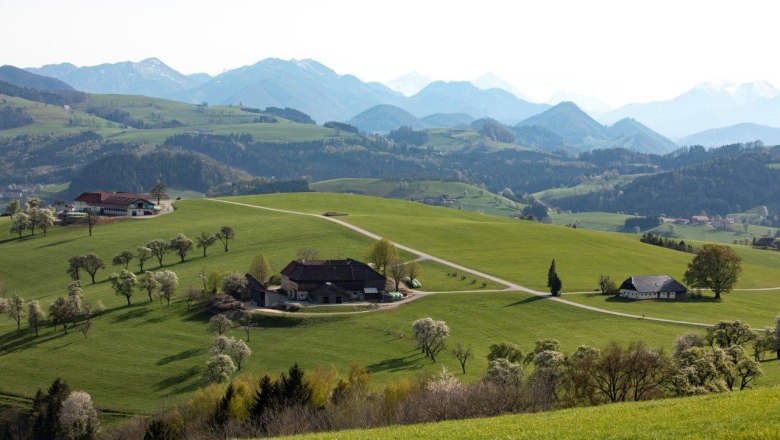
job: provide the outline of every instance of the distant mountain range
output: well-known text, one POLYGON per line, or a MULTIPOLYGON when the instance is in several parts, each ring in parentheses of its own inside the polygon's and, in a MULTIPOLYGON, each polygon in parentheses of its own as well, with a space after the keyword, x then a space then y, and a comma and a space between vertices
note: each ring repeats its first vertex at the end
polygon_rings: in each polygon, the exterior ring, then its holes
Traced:
POLYGON ((771 127, 752 123, 742 123, 726 127, 710 129, 684 137, 679 141, 681 145, 701 145, 707 147, 716 147, 729 144, 742 143, 760 140, 766 145, 780 145, 780 128, 771 127))
POLYGON ((62 90, 73 91, 74 89, 66 83, 57 79, 40 75, 9 65, 0 66, 0 81, 4 81, 15 86, 20 87, 33 88, 46 91, 58 91, 62 90))
MULTIPOLYGON (((625 118, 610 126, 604 126, 592 118, 575 104, 571 102, 563 102, 542 113, 531 117, 517 124, 515 128, 528 127, 539 127, 559 137, 563 142, 564 146, 576 151, 582 151, 600 148, 625 148, 639 152, 665 154, 678 148, 676 144, 633 119, 625 118)), ((543 148, 554 148, 558 142, 556 138, 549 139, 556 144, 550 145, 539 145, 543 148)), ((539 136, 544 134, 537 131, 535 135, 539 136)))
MULTIPOLYGON (((154 57, 138 62, 126 62, 80 67, 65 63, 25 69, 29 72, 57 79, 78 90, 96 93, 136 94, 173 99, 189 103, 238 104, 254 107, 292 107, 307 113, 321 123, 328 121, 347 121, 364 111, 378 105, 392 105, 403 109, 418 118, 440 113, 461 113, 476 118, 490 117, 510 126, 549 109, 550 105, 530 102, 515 86, 490 72, 470 82, 462 81, 449 82, 435 81, 417 73, 407 74, 385 84, 363 81, 352 75, 341 75, 315 60, 296 60, 266 59, 255 64, 227 71, 213 78, 205 74, 183 75, 154 57)), ((615 110, 593 97, 567 92, 557 92, 550 102, 571 101, 603 123, 612 124, 629 117, 672 139, 697 139, 689 135, 714 128, 749 123, 780 127, 780 92, 767 82, 739 83, 711 82, 700 85, 673 99, 640 104, 629 104, 615 110)), ((604 141, 597 127, 590 125, 595 140, 604 141)), ((750 141, 765 130, 744 133, 750 141)), ((60 84, 37 87, 64 87, 60 84)), ((609 133, 605 140, 613 139, 609 133)), ((627 142, 640 141, 636 138, 627 142)))
POLYGON ((61 80, 78 90, 93 93, 135 94, 156 97, 166 97, 176 92, 195 87, 212 78, 205 74, 184 75, 168 66, 157 58, 150 58, 139 62, 123 62, 84 67, 78 67, 69 63, 45 65, 39 68, 26 68, 27 71, 61 80))
POLYGON ((385 104, 381 104, 370 108, 362 112, 351 119, 347 123, 356 127, 365 132, 386 134, 400 127, 408 127, 414 129, 418 129, 429 128, 430 126, 400 107, 385 104))
POLYGON ((691 133, 695 133, 715 127, 722 127, 740 123, 749 122, 774 126, 780 126, 780 92, 767 82, 757 82, 741 84, 726 82, 710 82, 698 86, 675 98, 665 101, 658 101, 642 104, 629 104, 607 114, 602 118, 607 122, 613 122, 626 117, 636 118, 655 130, 673 138, 681 138, 691 133))

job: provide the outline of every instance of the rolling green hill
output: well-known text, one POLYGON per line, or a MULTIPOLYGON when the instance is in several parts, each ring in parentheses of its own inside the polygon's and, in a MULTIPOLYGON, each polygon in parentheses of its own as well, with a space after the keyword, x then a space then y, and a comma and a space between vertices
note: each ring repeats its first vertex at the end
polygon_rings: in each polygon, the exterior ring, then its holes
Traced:
MULTIPOLYGON (((215 245, 204 259, 196 250, 181 264, 172 256, 166 257, 165 268, 177 272, 180 282, 178 296, 170 306, 149 302, 137 293, 130 308, 124 305, 124 298, 114 295, 105 279, 116 267, 99 272, 97 284, 84 286, 84 296, 91 301, 101 299, 109 309, 94 319, 88 338, 75 331, 65 335, 47 326, 38 339, 28 330, 17 333, 13 321, 0 319, 0 369, 15 380, 0 385, 0 392, 31 396, 36 388, 47 386, 56 374, 62 376, 75 388, 88 390, 99 407, 132 412, 150 412, 164 402, 178 401, 199 386, 210 337, 202 309, 187 310, 181 297, 188 286, 199 287, 199 270, 244 271, 255 253, 263 252, 277 270, 292 258, 299 247, 317 247, 323 257, 361 255, 371 241, 345 228, 318 218, 276 212, 200 199, 178 202, 176 212, 153 219, 120 221, 98 227, 91 238, 81 226, 52 228, 48 236, 16 239, 11 236, 0 243, 0 263, 5 269, 1 278, 10 294, 19 293, 26 299, 39 299, 45 307, 67 287, 66 260, 73 255, 95 252, 106 260, 123 249, 132 248, 155 238, 167 239, 182 231, 191 237, 228 223, 238 232, 229 253, 215 245)), ((483 292, 430 295, 391 310, 351 315, 307 318, 272 315, 262 316, 249 343, 254 353, 242 371, 249 374, 283 370, 296 360, 306 369, 331 362, 343 373, 354 360, 368 367, 377 383, 438 369, 442 363, 455 371, 456 361, 448 357, 435 365, 424 359, 409 340, 390 335, 408 332, 411 321, 424 315, 446 320, 452 329, 451 341, 472 344, 477 358, 485 358, 489 344, 508 340, 526 348, 542 337, 558 338, 567 352, 582 344, 601 346, 612 340, 624 343, 641 336, 649 345, 670 347, 676 335, 696 329, 688 326, 609 316, 515 292, 483 292)), ((333 209, 351 214, 341 218, 418 249, 540 289, 551 254, 555 255, 565 288, 594 287, 601 270, 654 272, 667 271, 677 276, 689 255, 645 245, 619 235, 545 225, 401 201, 351 195, 310 193, 231 198, 241 202, 319 213, 333 209)), ((766 287, 778 281, 769 267, 778 267, 776 259, 746 252, 746 286, 766 287)), ((425 261, 422 281, 429 290, 472 290, 476 285, 447 275, 451 270, 425 261)), ((780 362, 764 362, 766 375, 758 384, 780 383, 780 362)), ((775 300, 768 294, 751 308, 765 308, 775 300)), ((474 367, 464 378, 479 378, 481 369, 474 367)), ((0 218, 0 229, 8 229, 9 218, 0 218)))
POLYGON ((508 415, 492 418, 473 419, 365 430, 354 430, 297 436, 288 438, 312 440, 381 438, 389 440, 422 439, 460 439, 489 438, 570 440, 579 439, 689 439, 768 440, 780 437, 780 388, 776 388, 699 397, 680 398, 645 402, 604 405, 596 407, 570 409, 534 414, 508 415))
POLYGON ((452 208, 503 216, 511 216, 519 214, 525 205, 516 203, 506 198, 466 183, 458 182, 422 180, 397 181, 382 179, 370 179, 346 178, 315 182, 309 186, 316 192, 347 193, 406 200, 422 201, 428 198, 438 199, 445 194, 449 200, 453 200, 452 208))

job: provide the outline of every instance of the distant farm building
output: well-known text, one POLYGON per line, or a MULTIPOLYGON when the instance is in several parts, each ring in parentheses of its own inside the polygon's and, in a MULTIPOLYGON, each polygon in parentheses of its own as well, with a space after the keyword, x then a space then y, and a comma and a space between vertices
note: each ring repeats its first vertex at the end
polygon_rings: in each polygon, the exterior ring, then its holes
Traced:
POLYGON ((151 201, 149 196, 145 194, 125 192, 84 192, 74 200, 73 207, 74 211, 91 211, 101 215, 114 216, 144 216, 157 214, 161 209, 151 201))
POLYGON ((626 279, 619 288, 620 296, 632 299, 678 299, 687 295, 687 288, 673 278, 667 275, 653 275, 651 276, 639 276, 626 279))
POLYGON ((287 293, 290 299, 322 304, 335 304, 349 301, 362 300, 379 300, 386 284, 386 278, 368 265, 362 262, 351 259, 344 260, 298 260, 290 262, 281 272, 281 289, 287 293))

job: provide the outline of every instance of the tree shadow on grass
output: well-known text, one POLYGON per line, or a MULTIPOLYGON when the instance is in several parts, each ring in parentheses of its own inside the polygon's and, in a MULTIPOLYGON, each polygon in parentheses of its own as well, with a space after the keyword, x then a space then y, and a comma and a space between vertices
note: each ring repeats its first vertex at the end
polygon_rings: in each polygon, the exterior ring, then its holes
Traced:
MULTIPOLYGON (((119 314, 113 318, 113 322, 116 323, 123 322, 132 319, 140 318, 145 316, 152 312, 152 309, 148 307, 140 308, 143 305, 134 305, 130 306, 131 309, 123 313, 119 314)), ((127 308, 127 306, 124 307, 127 308)))
POLYGON ((374 373, 386 371, 389 372, 396 372, 408 370, 416 370, 421 368, 426 359, 422 354, 416 353, 403 357, 385 359, 379 362, 371 364, 366 367, 369 373, 374 373))
POLYGON ((534 295, 516 302, 504 305, 503 308, 509 307, 526 304, 545 299, 546 297, 534 295))
MULTIPOLYGON (((30 330, 26 331, 20 331, 22 332, 12 331, 0 337, 0 353, 7 354, 16 351, 25 349, 40 343, 46 342, 64 336, 64 332, 62 330, 54 331, 53 330, 47 334, 41 334, 40 336, 36 337, 34 332, 30 330)), ((68 331, 77 331, 76 329, 68 331)))
POLYGON ((157 366, 165 365, 169 363, 178 361, 190 358, 198 355, 206 351, 203 349, 192 348, 194 349, 190 349, 184 350, 176 354, 164 357, 156 362, 157 366))
POLYGON ((64 239, 56 241, 51 241, 36 247, 35 249, 44 249, 46 248, 58 246, 64 244, 84 238, 82 237, 76 237, 74 238, 64 239))
POLYGON ((200 368, 196 366, 192 366, 178 374, 168 377, 159 381, 154 385, 154 390, 159 391, 164 390, 176 386, 181 385, 187 381, 191 378, 199 373, 200 368))

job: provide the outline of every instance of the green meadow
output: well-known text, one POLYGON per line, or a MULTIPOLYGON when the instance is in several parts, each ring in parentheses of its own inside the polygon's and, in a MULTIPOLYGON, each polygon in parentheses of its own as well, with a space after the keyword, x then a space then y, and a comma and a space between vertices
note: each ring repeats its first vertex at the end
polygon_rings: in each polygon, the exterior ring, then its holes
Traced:
MULTIPOLYGON (((112 256, 156 238, 169 239, 180 231, 193 238, 203 231, 216 232, 223 224, 234 227, 237 235, 226 253, 217 242, 204 259, 196 248, 183 264, 168 254, 164 268, 177 272, 180 282, 177 298, 169 305, 148 302, 144 294, 135 293, 132 307, 112 292, 106 278, 116 267, 99 272, 97 284, 84 284, 85 299, 103 301, 109 310, 93 319, 93 326, 86 338, 75 330, 65 336, 60 328, 45 327, 37 339, 23 322, 21 333, 7 316, 0 319, 0 367, 11 380, 0 383, 0 394, 31 397, 38 387, 46 387, 58 375, 66 379, 74 388, 88 390, 99 407, 119 412, 148 413, 168 403, 182 400, 200 385, 210 339, 206 313, 199 308, 188 309, 181 298, 188 287, 201 285, 196 273, 202 270, 246 271, 253 255, 264 252, 277 272, 303 247, 316 247, 324 258, 353 256, 361 259, 371 240, 339 225, 313 217, 282 213, 200 199, 178 201, 176 212, 153 219, 116 221, 96 228, 91 238, 81 226, 55 227, 47 235, 18 239, 9 234, 0 243, 0 263, 4 269, 0 277, 9 294, 20 293, 26 300, 39 299, 45 308, 59 295, 64 295, 69 279, 65 272, 67 258, 93 251, 110 263, 112 256)), ((638 339, 670 350, 676 335, 701 328, 605 315, 515 292, 480 292, 481 281, 449 276, 451 269, 428 261, 420 263, 425 291, 474 290, 478 292, 430 295, 393 309, 349 315, 309 317, 260 313, 248 344, 254 352, 240 374, 283 371, 296 361, 306 369, 331 362, 345 375, 352 361, 365 365, 373 375, 373 384, 438 370, 442 364, 457 372, 457 361, 443 353, 435 365, 420 355, 409 338, 411 322, 426 315, 446 321, 452 330, 450 342, 471 345, 476 355, 462 379, 475 380, 483 373, 488 346, 500 341, 514 342, 527 351, 538 338, 558 338, 564 350, 571 351, 581 344, 602 346, 613 340, 623 343, 638 339)), ((555 255, 564 284, 594 288, 601 268, 612 274, 642 270, 650 273, 683 268, 690 255, 641 244, 632 237, 539 224, 395 200, 348 195, 310 193, 235 198, 241 202, 320 213, 331 209, 351 213, 343 219, 415 248, 541 290, 550 258, 555 255)), ((757 257, 746 264, 746 273, 764 274, 751 282, 761 288, 777 282, 765 267, 777 267, 778 262, 757 257)), ((780 362, 768 361, 761 364, 767 374, 758 385, 780 384, 780 362)), ((8 230, 9 218, 0 218, 0 228, 8 230)), ((234 336, 245 338, 243 330, 234 329, 234 336)), ((502 287, 488 282, 484 291, 502 287)), ((157 262, 148 262, 147 269, 156 270, 157 262)), ((767 307, 760 301, 754 308, 767 307)))
POLYGON ((680 398, 657 401, 603 405, 597 407, 575 408, 535 414, 506 415, 492 418, 472 419, 364 430, 356 430, 304 435, 290 438, 313 440, 380 438, 389 440, 418 438, 431 439, 466 439, 481 438, 529 440, 548 439, 553 440, 598 439, 689 439, 768 440, 780 437, 780 388, 776 388, 697 397, 680 398))

